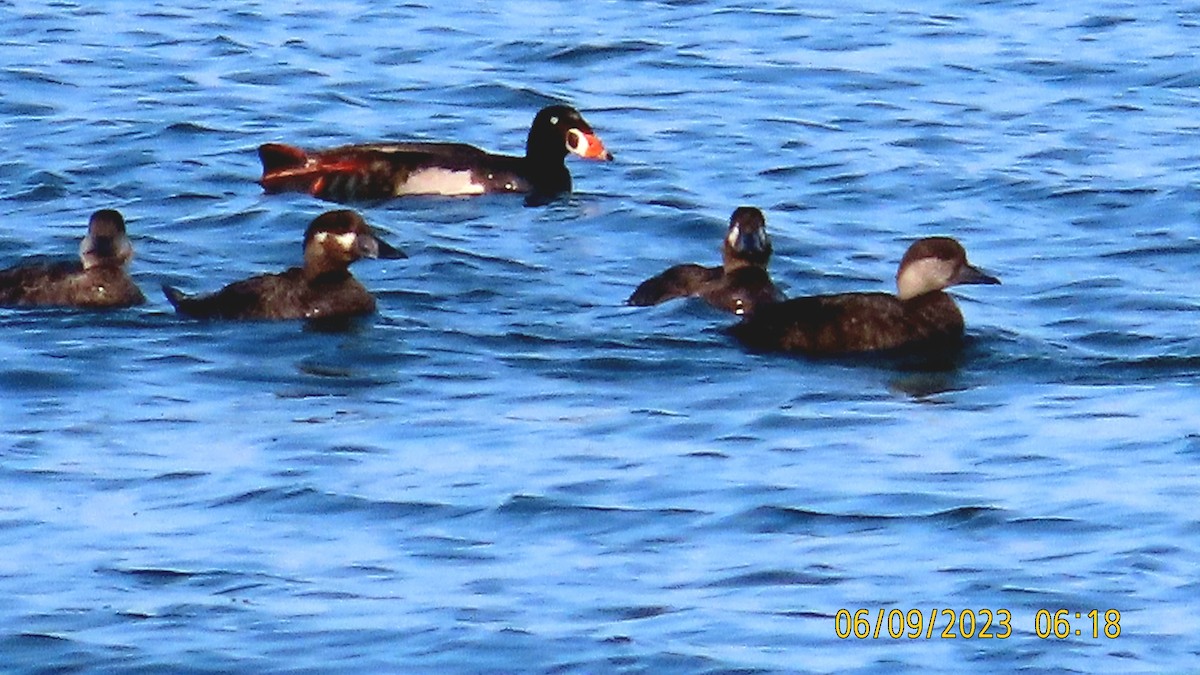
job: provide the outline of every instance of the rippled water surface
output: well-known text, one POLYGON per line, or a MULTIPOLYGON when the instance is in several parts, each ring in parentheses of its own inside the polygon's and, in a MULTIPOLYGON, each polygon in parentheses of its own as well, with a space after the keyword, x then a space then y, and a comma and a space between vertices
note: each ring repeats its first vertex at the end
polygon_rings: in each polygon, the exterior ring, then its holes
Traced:
POLYGON ((0 2, 0 262, 73 252, 90 211, 111 206, 125 213, 138 256, 132 272, 151 300, 144 308, 103 314, 0 310, 0 660, 7 672, 501 673, 1156 672, 1194 669, 1198 652, 1200 440, 1198 133, 1200 6, 1193 3, 914 2, 784 3, 664 2, 300 3, 0 2), (411 258, 359 263, 355 273, 379 296, 379 315, 338 333, 287 323, 200 323, 175 317, 157 287, 167 282, 195 292, 296 263, 303 226, 328 206, 304 195, 261 195, 255 147, 271 140, 315 146, 388 139, 457 140, 518 153, 535 110, 557 100, 578 106, 617 157, 611 165, 571 161, 577 192, 545 209, 522 208, 519 198, 435 199, 360 205, 363 215, 411 258), (933 370, 883 361, 818 361, 745 353, 723 331, 730 319, 694 301, 631 309, 622 303, 639 281, 679 261, 715 264, 728 213, 741 203, 764 209, 775 246, 772 275, 789 294, 888 289, 906 243, 929 234, 950 234, 1005 285, 957 290, 970 341, 950 365, 933 370), (838 638, 838 611, 864 609, 1009 611, 1011 635, 986 639, 908 638, 838 638), (1069 636, 1038 638, 1038 610, 1069 609, 1069 636), (1092 637, 1091 611, 1120 610, 1119 637, 1092 637))

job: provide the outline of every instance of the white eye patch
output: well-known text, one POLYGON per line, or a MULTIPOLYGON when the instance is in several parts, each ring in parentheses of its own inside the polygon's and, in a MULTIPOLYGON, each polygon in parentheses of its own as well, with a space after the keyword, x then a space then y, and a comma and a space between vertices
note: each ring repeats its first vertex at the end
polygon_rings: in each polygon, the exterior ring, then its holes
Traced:
POLYGON ((560 121, 558 117, 553 115, 550 119, 551 126, 552 125, 558 125, 559 121, 560 121))
POLYGON ((729 229, 726 239, 726 244, 731 248, 736 248, 738 239, 740 236, 740 229, 736 227, 729 229))
POLYGON ((314 238, 318 244, 324 245, 327 240, 332 237, 337 246, 344 250, 349 251, 355 247, 358 234, 353 232, 338 234, 333 234, 323 231, 317 233, 314 238))
POLYGON ((567 147, 570 151, 583 156, 587 152, 589 145, 587 138, 579 131, 575 129, 569 129, 566 135, 566 141, 567 147))

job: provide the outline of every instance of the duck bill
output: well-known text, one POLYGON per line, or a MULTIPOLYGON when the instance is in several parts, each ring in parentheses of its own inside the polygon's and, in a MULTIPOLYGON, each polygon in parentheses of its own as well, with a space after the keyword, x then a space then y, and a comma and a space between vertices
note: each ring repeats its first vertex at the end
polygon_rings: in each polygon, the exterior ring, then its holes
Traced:
POLYGON ((375 244, 376 253, 375 257, 382 259, 403 259, 408 258, 407 254, 403 251, 389 244, 385 241, 377 237, 373 237, 375 244))
POLYGON ((986 273, 979 269, 971 265, 964 265, 957 276, 954 281, 955 284, 973 284, 996 285, 1001 284, 1001 281, 996 277, 986 273))
POLYGON ((769 256, 771 252, 771 246, 765 231, 760 229, 744 232, 739 230, 731 243, 734 250, 739 254, 745 257, 769 256))
POLYGON ((382 239, 372 234, 368 235, 358 234, 356 237, 357 255, 362 258, 400 259, 409 257, 403 251, 392 246, 382 239))
POLYGON ((86 269, 106 263, 124 265, 133 257, 133 251, 128 239, 123 236, 95 236, 89 233, 80 244, 80 256, 86 269))
POLYGON ((583 158, 600 161, 613 161, 613 156, 595 133, 576 129, 571 132, 577 135, 576 142, 567 146, 569 151, 583 158))

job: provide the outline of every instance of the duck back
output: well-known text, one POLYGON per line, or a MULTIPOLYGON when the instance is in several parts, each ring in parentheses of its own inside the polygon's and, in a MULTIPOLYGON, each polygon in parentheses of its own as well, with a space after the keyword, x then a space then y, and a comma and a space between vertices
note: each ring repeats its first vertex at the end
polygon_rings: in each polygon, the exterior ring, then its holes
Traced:
POLYGON ((163 289, 168 299, 179 312, 196 318, 211 319, 264 319, 268 320, 313 319, 366 315, 374 312, 376 308, 375 300, 365 287, 347 272, 325 274, 311 280, 305 279, 303 269, 296 267, 279 274, 267 274, 235 282, 212 294, 200 296, 188 296, 170 286, 163 289))
POLYGON ((531 188, 525 177, 525 158, 491 154, 470 145, 455 143, 391 143, 352 145, 311 153, 293 146, 278 143, 260 146, 259 153, 264 169, 260 183, 268 194, 292 191, 305 192, 329 201, 377 200, 406 195, 433 195, 464 196, 498 192, 526 192, 531 188))
POLYGON ((758 307, 740 323, 730 329, 731 334, 747 347, 756 351, 782 351, 818 356, 953 344, 961 340, 964 330, 963 318, 952 297, 937 290, 906 301, 885 293, 852 293, 837 295, 802 297, 758 307))
POLYGON ((52 306, 90 308, 95 309, 127 307, 145 303, 145 297, 123 269, 104 266, 85 270, 80 262, 64 262, 53 264, 39 264, 0 270, 0 306, 21 307, 52 306))

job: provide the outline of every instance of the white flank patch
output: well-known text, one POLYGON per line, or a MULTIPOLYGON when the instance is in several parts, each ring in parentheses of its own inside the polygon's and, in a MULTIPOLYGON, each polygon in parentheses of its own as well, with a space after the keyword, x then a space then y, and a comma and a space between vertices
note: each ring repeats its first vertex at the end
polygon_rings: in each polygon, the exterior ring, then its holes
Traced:
POLYGON ((484 194, 485 190, 484 186, 474 182, 470 171, 450 171, 439 169, 429 169, 411 173, 406 181, 397 187, 397 194, 471 195, 484 194))

